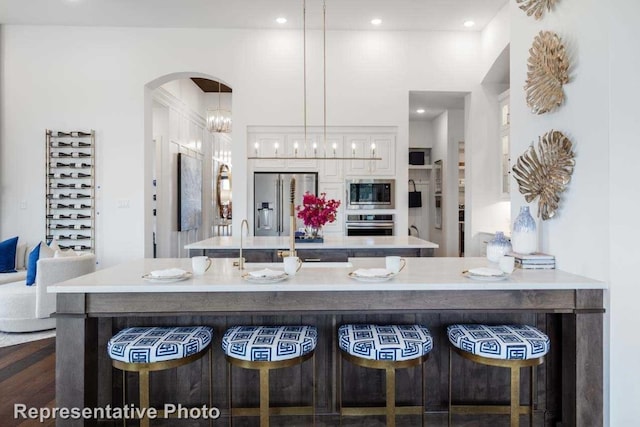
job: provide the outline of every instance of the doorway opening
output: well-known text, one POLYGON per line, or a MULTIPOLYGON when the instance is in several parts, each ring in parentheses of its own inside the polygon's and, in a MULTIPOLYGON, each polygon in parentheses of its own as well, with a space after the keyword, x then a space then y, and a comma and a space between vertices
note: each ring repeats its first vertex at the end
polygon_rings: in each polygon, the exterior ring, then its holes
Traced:
MULTIPOLYGON (((219 222, 229 218, 221 218, 216 181, 220 169, 223 165, 230 171, 232 166, 231 155, 231 133, 210 132, 208 112, 224 106, 231 112, 232 88, 218 78, 198 73, 174 73, 155 80, 145 86, 145 175, 147 184, 145 188, 145 257, 174 258, 189 256, 184 246, 213 236, 219 222)), ((225 187, 225 200, 230 196, 232 189, 225 187)))

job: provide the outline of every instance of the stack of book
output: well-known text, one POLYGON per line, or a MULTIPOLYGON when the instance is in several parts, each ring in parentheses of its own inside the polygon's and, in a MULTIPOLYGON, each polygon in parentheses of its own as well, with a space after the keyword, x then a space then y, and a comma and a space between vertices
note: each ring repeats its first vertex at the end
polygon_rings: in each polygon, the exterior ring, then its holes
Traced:
POLYGON ((541 253, 526 254, 522 254, 514 252, 511 252, 507 255, 515 257, 515 265, 517 268, 528 269, 555 269, 555 256, 541 253))

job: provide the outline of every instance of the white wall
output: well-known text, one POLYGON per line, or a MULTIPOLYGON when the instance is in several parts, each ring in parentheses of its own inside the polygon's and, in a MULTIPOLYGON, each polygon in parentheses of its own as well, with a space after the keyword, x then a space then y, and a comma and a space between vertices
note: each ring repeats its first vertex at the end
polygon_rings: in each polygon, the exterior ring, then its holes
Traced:
MULTIPOLYGON (((447 184, 446 181, 448 142, 448 116, 449 112, 445 111, 432 121, 434 134, 434 143, 432 149, 432 163, 442 160, 442 196, 442 200, 445 201, 447 196, 445 189, 447 184)), ((431 221, 430 234, 430 239, 439 245, 439 248, 435 250, 435 256, 446 256, 448 250, 447 243, 445 236, 445 224, 446 220, 445 215, 445 204, 441 202, 441 228, 435 227, 437 217, 434 198, 436 189, 436 173, 434 169, 431 180, 433 184, 431 188, 432 192, 429 196, 429 201, 432 208, 430 214, 431 221)))
MULTIPOLYGON (((498 101, 498 95, 510 87, 501 83, 479 82, 465 99, 465 110, 467 117, 465 133, 465 154, 466 158, 465 181, 465 256, 484 256, 486 234, 501 230, 508 233, 510 229, 510 203, 502 200, 500 188, 500 162, 501 156, 499 130, 500 119, 498 101)), ((482 81, 487 76, 498 57, 509 47, 512 25, 510 14, 510 3, 504 7, 481 33, 482 81)))
MULTIPOLYGON (((640 343, 637 339, 637 302, 640 296, 636 271, 638 263, 640 232, 635 213, 640 209, 640 192, 637 184, 638 162, 640 158, 640 146, 637 142, 640 134, 640 122, 638 118, 638 101, 640 97, 640 83, 637 76, 640 65, 640 51, 634 47, 640 38, 640 28, 637 24, 637 18, 640 14, 640 4, 635 0, 615 0, 609 9, 608 22, 610 33, 608 44, 610 59, 610 108, 608 117, 610 121, 608 161, 604 166, 609 172, 608 192, 609 196, 608 211, 608 240, 610 267, 610 304, 609 308, 610 330, 610 426, 628 426, 637 424, 637 405, 640 400, 640 373, 636 367, 640 350, 640 343)), ((607 229, 607 222, 599 227, 607 229)))
MULTIPOLYGON (((597 279, 608 280, 611 271, 609 259, 612 245, 633 240, 627 235, 634 227, 624 230, 624 237, 612 240, 612 196, 609 191, 621 184, 612 177, 622 179, 623 173, 617 164, 613 165, 609 149, 610 142, 617 160, 625 155, 618 151, 620 141, 609 140, 610 113, 609 82, 617 80, 609 74, 611 65, 625 68, 635 63, 626 57, 631 51, 637 57, 637 51, 630 46, 638 39, 618 33, 618 65, 609 62, 609 48, 617 43, 608 40, 607 15, 624 21, 630 28, 636 25, 628 16, 639 17, 639 6, 632 7, 627 1, 627 10, 611 12, 614 7, 611 3, 592 0, 569 0, 556 3, 554 12, 546 15, 542 21, 535 21, 520 10, 514 1, 511 5, 511 135, 513 160, 541 135, 553 129, 564 132, 573 142, 576 155, 576 166, 568 191, 563 195, 557 218, 544 222, 538 221, 541 240, 539 248, 556 256, 558 268, 597 279), (570 59, 570 81, 564 88, 566 99, 564 104, 555 112, 539 116, 532 114, 526 104, 523 87, 526 79, 526 65, 530 47, 535 35, 542 30, 552 30, 558 33, 565 45, 570 59), (626 16, 629 8, 635 11, 626 16)), ((611 334, 611 350, 619 354, 621 364, 611 364, 611 403, 615 402, 616 414, 612 413, 611 426, 637 425, 637 418, 630 417, 637 404, 638 393, 623 385, 638 382, 636 365, 620 336, 611 334)), ((636 335, 636 327, 623 324, 624 314, 620 312, 634 294, 630 287, 622 284, 620 308, 614 308, 614 299, 611 304, 612 330, 626 338, 636 335)), ((515 184, 511 189, 512 213, 513 218, 524 201, 515 184)), ((622 73, 621 77, 629 77, 616 84, 619 94, 629 89, 629 83, 635 84, 636 77, 622 73)), ((613 134, 637 139, 636 127, 613 134)), ((620 100, 618 112, 637 104, 627 98, 620 100)), ((611 282, 611 296, 621 285, 611 282)), ((617 193, 618 200, 626 199, 630 193, 617 193)), ((618 27, 618 22, 611 22, 612 29, 618 27)), ((607 406, 608 387, 604 398, 607 406)), ((538 208, 534 203, 533 209, 534 215, 538 208)))
MULTIPOLYGON (((0 166, 0 231, 2 235, 19 234, 29 241, 38 241, 44 235, 43 171, 40 160, 44 157, 44 129, 92 128, 97 130, 98 183, 101 187, 97 194, 100 211, 97 240, 102 265, 110 265, 143 255, 145 250, 145 199, 151 191, 144 184, 145 176, 152 176, 143 166, 151 154, 152 129, 145 124, 145 103, 153 86, 144 86, 163 76, 180 72, 201 73, 218 78, 233 88, 234 230, 238 230, 249 196, 240 192, 247 187, 246 162, 246 125, 302 125, 302 38, 299 31, 257 31, 188 29, 98 28, 47 26, 2 26, 0 36, 3 71, 1 78, 2 102, 2 158, 0 166), (131 200, 130 209, 116 208, 119 199, 131 200), (211 56, 211 40, 225 40, 211 56), (54 66, 63 58, 65 66, 54 66), (27 209, 18 209, 23 200, 27 209)), ((327 56, 328 124, 332 126, 385 125, 398 127, 396 166, 399 195, 407 196, 408 103, 409 90, 468 91, 480 81, 478 54, 479 35, 475 33, 356 32, 347 31, 327 33, 327 56)), ((321 32, 309 32, 308 37, 308 92, 309 125, 320 125, 322 121, 322 101, 321 32)), ((407 216, 399 216, 397 230, 407 230, 407 216)))
POLYGON ((413 120, 409 122, 409 147, 414 147, 429 148, 433 146, 433 128, 432 121, 423 121, 413 120))
MULTIPOLYGON (((487 233, 502 231, 508 234, 511 227, 510 220, 509 203, 502 200, 500 187, 501 171, 501 152, 499 130, 500 120, 499 116, 498 95, 506 89, 506 85, 490 84, 483 84, 474 88, 471 95, 466 97, 465 107, 469 114, 469 120, 467 126, 465 145, 466 162, 465 221, 465 256, 484 256, 484 242, 487 233)), ((512 160, 515 156, 512 147, 512 160)))
POLYGON ((459 198, 459 143, 464 142, 465 120, 465 114, 464 110, 448 110, 447 131, 447 150, 445 166, 445 176, 444 191, 445 195, 443 216, 444 216, 443 226, 445 231, 446 245, 446 256, 455 257, 459 256, 459 218, 458 214, 459 198))

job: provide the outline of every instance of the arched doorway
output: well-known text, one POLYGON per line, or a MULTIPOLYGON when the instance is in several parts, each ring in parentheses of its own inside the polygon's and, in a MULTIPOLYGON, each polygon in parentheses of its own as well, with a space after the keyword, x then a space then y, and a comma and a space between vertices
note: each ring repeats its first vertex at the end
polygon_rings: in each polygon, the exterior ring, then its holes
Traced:
POLYGON ((231 165, 231 134, 210 133, 207 129, 207 110, 218 107, 219 102, 231 109, 231 88, 221 79, 201 73, 182 72, 165 75, 145 85, 145 215, 144 219, 145 235, 145 257, 180 257, 189 256, 183 246, 212 236, 214 225, 219 219, 215 181, 218 170, 222 164, 231 165))

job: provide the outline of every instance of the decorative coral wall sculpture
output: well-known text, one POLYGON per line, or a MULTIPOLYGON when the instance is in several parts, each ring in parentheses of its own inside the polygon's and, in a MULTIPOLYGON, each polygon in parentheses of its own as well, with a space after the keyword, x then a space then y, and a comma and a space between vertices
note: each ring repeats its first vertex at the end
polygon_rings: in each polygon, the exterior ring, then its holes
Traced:
POLYGON ((520 191, 528 203, 539 197, 538 206, 538 214, 544 221, 553 218, 559 205, 560 193, 565 191, 570 181, 575 165, 574 155, 571 141, 561 132, 552 130, 541 137, 536 151, 532 144, 518 159, 512 169, 520 191))
POLYGON ((546 8, 547 11, 551 11, 553 7, 558 0, 515 0, 520 5, 519 8, 526 12, 528 16, 534 16, 537 20, 541 19, 546 8))
POLYGON ((568 68, 569 70, 569 63, 564 46, 556 33, 542 30, 536 37, 529 52, 527 79, 525 86, 527 104, 535 114, 543 114, 551 111, 562 104, 564 99, 563 85, 569 82, 568 68))

